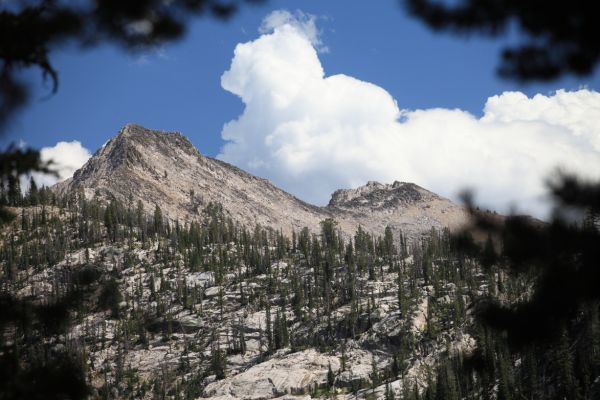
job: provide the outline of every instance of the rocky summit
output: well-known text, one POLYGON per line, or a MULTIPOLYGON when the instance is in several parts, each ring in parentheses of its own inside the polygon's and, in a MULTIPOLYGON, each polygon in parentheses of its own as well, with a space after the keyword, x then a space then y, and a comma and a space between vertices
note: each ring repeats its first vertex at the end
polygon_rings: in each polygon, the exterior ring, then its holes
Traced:
POLYGON ((65 193, 83 190, 88 199, 97 196, 107 198, 114 196, 123 201, 141 200, 150 211, 157 205, 169 219, 183 222, 197 220, 201 210, 209 203, 219 203, 233 219, 250 227, 256 224, 289 233, 306 227, 318 231, 320 221, 333 217, 344 236, 351 237, 359 225, 368 232, 381 234, 388 225, 398 238, 401 232, 409 238, 415 238, 433 228, 459 228, 467 219, 463 208, 444 198, 411 183, 394 182, 390 185, 372 182, 358 188, 336 190, 326 208, 309 204, 278 188, 266 179, 254 176, 220 160, 204 156, 181 133, 156 131, 129 123, 105 145, 70 179, 57 185, 58 192, 65 193))

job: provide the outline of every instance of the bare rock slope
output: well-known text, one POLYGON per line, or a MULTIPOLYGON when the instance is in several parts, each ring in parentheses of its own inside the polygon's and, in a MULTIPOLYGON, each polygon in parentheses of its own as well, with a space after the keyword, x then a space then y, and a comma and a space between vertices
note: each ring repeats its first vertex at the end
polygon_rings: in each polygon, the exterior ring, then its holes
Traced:
POLYGON ((188 139, 181 134, 150 130, 130 123, 96 153, 72 178, 57 185, 56 189, 63 194, 73 190, 83 190, 87 197, 113 195, 123 201, 142 201, 147 211, 152 211, 157 204, 165 216, 173 220, 192 221, 198 217, 203 207, 210 202, 218 202, 233 219, 250 227, 259 224, 281 230, 286 233, 306 227, 314 231, 319 230, 319 222, 327 218, 335 218, 342 233, 352 236, 360 224, 367 231, 379 234, 389 225, 397 235, 401 231, 410 238, 433 228, 456 228, 466 221, 465 209, 412 183, 395 182, 390 185, 372 182, 356 189, 337 190, 326 207, 319 207, 309 204, 278 188, 267 180, 252 175, 222 161, 201 155, 188 139))

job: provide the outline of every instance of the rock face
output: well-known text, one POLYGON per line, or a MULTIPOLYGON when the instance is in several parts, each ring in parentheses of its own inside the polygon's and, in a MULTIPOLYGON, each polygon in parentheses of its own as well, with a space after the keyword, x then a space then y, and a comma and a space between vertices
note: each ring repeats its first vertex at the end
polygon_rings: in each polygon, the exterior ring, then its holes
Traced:
POLYGON ((314 384, 324 386, 329 365, 336 371, 340 368, 338 358, 320 353, 313 349, 303 351, 280 357, 275 357, 265 362, 255 365, 243 372, 220 381, 209 384, 204 391, 206 397, 225 399, 262 399, 282 396, 287 394, 296 395, 307 394, 314 384))
POLYGON ((107 198, 114 196, 125 202, 141 200, 149 213, 158 205, 166 217, 184 222, 197 219, 202 209, 210 202, 218 202, 233 219, 251 228, 256 224, 279 229, 287 234, 306 226, 314 232, 319 230, 319 222, 327 218, 335 218, 343 235, 352 236, 359 225, 373 233, 382 234, 386 226, 390 226, 398 238, 400 231, 413 238, 433 227, 440 228, 447 227, 456 228, 466 221, 466 215, 463 208, 412 183, 395 182, 391 185, 370 182, 360 188, 339 190, 334 193, 327 207, 319 207, 306 203, 276 187, 267 180, 252 175, 222 161, 201 155, 188 139, 179 133, 170 133, 150 130, 137 125, 129 124, 122 128, 119 134, 98 150, 90 160, 68 180, 57 185, 55 189, 62 193, 82 189, 87 197, 100 196, 107 198))

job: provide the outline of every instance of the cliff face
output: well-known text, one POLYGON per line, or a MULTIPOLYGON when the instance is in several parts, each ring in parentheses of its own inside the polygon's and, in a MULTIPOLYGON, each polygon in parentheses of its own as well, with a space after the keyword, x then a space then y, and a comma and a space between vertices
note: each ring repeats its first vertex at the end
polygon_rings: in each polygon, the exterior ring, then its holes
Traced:
POLYGON ((258 223, 289 233, 307 226, 314 231, 319 230, 319 222, 327 218, 334 218, 345 235, 352 236, 359 224, 368 231, 379 234, 389 225, 397 235, 401 229, 408 237, 415 237, 432 228, 457 227, 467 219, 463 208, 412 183, 395 182, 390 185, 372 182, 356 189, 346 189, 335 191, 327 207, 319 207, 306 203, 276 187, 267 180, 252 175, 222 161, 201 155, 188 139, 181 134, 155 131, 131 124, 126 126, 104 146, 70 179, 57 185, 56 189, 63 193, 73 190, 83 190, 87 197, 100 196, 108 198, 111 194, 123 201, 141 200, 150 212, 158 204, 164 215, 172 220, 189 221, 196 219, 204 206, 210 202, 218 202, 233 219, 250 227, 258 223))

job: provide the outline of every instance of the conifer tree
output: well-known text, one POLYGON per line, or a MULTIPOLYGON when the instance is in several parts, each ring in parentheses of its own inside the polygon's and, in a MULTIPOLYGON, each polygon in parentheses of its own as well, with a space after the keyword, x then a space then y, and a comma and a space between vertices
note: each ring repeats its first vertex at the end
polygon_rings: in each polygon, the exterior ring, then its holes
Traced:
POLYGON ((385 400, 395 400, 394 392, 389 383, 386 383, 385 392, 385 400))
POLYGON ((331 363, 329 362, 328 366, 327 379, 327 386, 330 391, 334 386, 335 380, 335 376, 331 367, 331 363))
POLYGON ((266 320, 265 332, 267 339, 267 347, 269 352, 273 351, 274 349, 273 334, 272 328, 271 313, 271 308, 269 299, 267 297, 266 302, 265 316, 266 320))
POLYGON ((372 356, 371 363, 371 371, 370 375, 371 381, 371 385, 373 390, 379 385, 380 379, 379 373, 374 353, 372 356))
POLYGON ((155 206, 153 222, 154 230, 155 234, 161 234, 163 231, 163 219, 162 212, 161 208, 157 205, 155 206))

